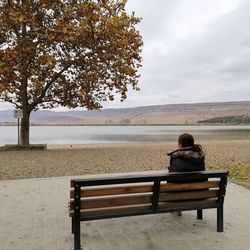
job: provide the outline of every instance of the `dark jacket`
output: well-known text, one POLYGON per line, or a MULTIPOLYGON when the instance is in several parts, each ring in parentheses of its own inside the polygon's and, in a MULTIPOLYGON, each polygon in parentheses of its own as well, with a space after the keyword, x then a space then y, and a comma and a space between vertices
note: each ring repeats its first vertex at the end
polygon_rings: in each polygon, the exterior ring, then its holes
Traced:
POLYGON ((181 148, 174 151, 168 154, 170 157, 170 161, 169 172, 183 172, 200 171, 205 170, 205 155, 203 151, 197 152, 195 152, 193 147, 187 147, 185 148, 181 148))

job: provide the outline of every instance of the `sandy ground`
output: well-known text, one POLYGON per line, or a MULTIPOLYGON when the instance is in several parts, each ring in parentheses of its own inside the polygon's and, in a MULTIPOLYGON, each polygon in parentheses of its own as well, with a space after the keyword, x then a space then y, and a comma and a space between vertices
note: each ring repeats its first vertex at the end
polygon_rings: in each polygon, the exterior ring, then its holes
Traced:
MULTIPOLYGON (((60 176, 67 176, 91 174, 125 172, 151 170, 162 170, 167 168, 169 159, 166 153, 173 150, 177 147, 174 143, 138 143, 136 144, 109 144, 87 145, 74 145, 48 146, 48 151, 0 151, 0 180, 30 178, 60 176)), ((229 169, 231 178, 236 178, 241 181, 250 182, 250 140, 243 140, 239 141, 235 140, 233 141, 212 141, 201 143, 206 150, 206 164, 207 168, 224 169, 229 169)))

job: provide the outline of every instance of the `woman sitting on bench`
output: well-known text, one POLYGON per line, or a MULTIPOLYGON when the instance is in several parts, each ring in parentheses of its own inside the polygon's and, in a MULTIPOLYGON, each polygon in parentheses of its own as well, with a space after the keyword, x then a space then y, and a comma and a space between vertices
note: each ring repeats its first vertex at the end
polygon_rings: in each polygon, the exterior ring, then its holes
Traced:
MULTIPOLYGON (((201 171, 205 170, 205 155, 200 144, 194 144, 194 139, 192 135, 187 133, 186 133, 179 135, 178 142, 178 149, 170 153, 168 153, 168 156, 170 156, 170 165, 168 168, 170 173, 171 172, 184 172, 201 171)), ((181 211, 175 213, 179 216, 183 215, 182 214, 181 211)))
POLYGON ((170 173, 171 172, 184 172, 201 171, 205 170, 205 155, 200 144, 194 144, 194 139, 192 135, 187 133, 186 133, 179 135, 178 142, 178 149, 170 153, 168 153, 168 156, 170 156, 170 165, 168 168, 170 173))

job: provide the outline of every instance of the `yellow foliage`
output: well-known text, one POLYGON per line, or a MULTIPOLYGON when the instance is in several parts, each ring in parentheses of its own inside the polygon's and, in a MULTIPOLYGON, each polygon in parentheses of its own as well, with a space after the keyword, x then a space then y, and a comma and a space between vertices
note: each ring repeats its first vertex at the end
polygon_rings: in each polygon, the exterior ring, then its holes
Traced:
POLYGON ((0 5, 0 62, 0 100, 8 101, 23 109, 24 118, 23 119, 22 128, 28 128, 30 112, 39 108, 52 108, 59 105, 71 108, 80 107, 85 107, 89 109, 99 109, 103 101, 114 99, 115 93, 120 93, 121 102, 126 99, 127 85, 131 85, 133 89, 138 90, 138 69, 141 65, 142 38, 136 28, 136 24, 141 20, 133 15, 128 15, 125 11, 126 1, 122 0, 110 1, 112 0, 102 1, 95 0, 85 1, 42 0, 38 1, 12 1, 11 5, 7 2, 0 5))

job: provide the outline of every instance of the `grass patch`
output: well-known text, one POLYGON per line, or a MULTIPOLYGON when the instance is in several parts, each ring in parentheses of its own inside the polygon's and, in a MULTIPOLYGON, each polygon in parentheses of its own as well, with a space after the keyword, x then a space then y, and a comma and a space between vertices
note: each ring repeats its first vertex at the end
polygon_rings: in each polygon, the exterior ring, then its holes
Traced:
MULTIPOLYGON (((236 165, 230 165, 223 168, 224 169, 229 171, 229 177, 231 180, 235 180, 240 182, 244 182, 250 184, 250 167, 246 165, 240 163, 236 165)), ((222 169, 221 167, 209 166, 208 169, 213 170, 217 170, 222 169)))

